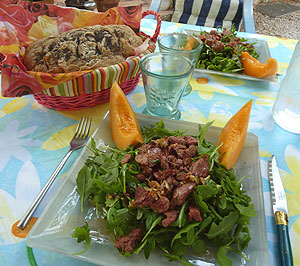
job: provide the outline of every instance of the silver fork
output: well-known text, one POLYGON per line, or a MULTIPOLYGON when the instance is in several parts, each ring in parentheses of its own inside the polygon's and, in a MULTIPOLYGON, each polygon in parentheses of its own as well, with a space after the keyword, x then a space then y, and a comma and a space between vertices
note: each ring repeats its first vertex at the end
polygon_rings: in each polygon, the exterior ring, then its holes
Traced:
POLYGON ((70 148, 66 155, 63 158, 57 167, 54 171, 49 179, 35 199, 29 208, 23 216, 17 226, 19 228, 24 229, 35 211, 39 205, 45 195, 53 183, 56 177, 62 168, 73 151, 84 146, 89 135, 89 133, 91 126, 92 119, 90 118, 82 117, 76 129, 75 134, 73 138, 70 143, 70 148))

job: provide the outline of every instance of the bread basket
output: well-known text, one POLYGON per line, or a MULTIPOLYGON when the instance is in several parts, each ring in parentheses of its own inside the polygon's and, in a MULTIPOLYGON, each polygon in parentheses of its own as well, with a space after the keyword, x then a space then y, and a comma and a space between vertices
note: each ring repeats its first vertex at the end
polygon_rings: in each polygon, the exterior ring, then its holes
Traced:
MULTIPOLYGON (((115 80, 116 80, 125 94, 126 94, 132 91, 137 85, 139 81, 141 73, 139 65, 139 57, 143 56, 145 53, 135 58, 128 59, 127 61, 111 66, 99 68, 85 74, 70 81, 62 83, 51 88, 42 91, 42 92, 34 94, 34 98, 42 105, 55 110, 77 110, 92 107, 109 101, 110 93, 110 89, 115 80)), ((160 15, 154 11, 148 10, 143 13, 142 18, 148 15, 155 15, 157 21, 157 25, 153 36, 151 37, 142 32, 138 33, 143 39, 150 38, 150 41, 146 53, 154 52, 157 38, 160 31, 161 23, 160 15)))
POLYGON ((0 11, 0 16, 4 18, 0 22, 0 51, 1 91, 3 97, 21 97, 28 94, 32 94, 39 104, 57 110, 77 110, 91 107, 109 101, 110 89, 114 82, 117 82, 126 94, 133 90, 137 85, 140 79, 141 72, 138 60, 146 54, 154 52, 156 41, 160 31, 161 23, 160 15, 154 11, 150 10, 142 13, 142 6, 122 7, 115 7, 103 13, 92 12, 44 4, 21 1, 17 2, 12 6, 10 0, 0 0, 3 7, 0 11), (48 36, 50 32, 63 32, 73 28, 78 28, 95 24, 106 25, 114 24, 119 25, 124 24, 130 26, 144 41, 144 48, 136 56, 132 56, 120 63, 87 71, 80 71, 68 73, 52 73, 28 71, 23 62, 23 55, 27 44, 32 38, 39 39, 48 36), (154 15, 157 21, 156 28, 152 37, 140 31, 140 20, 148 15, 154 15), (15 16, 17 11, 19 15, 15 16))

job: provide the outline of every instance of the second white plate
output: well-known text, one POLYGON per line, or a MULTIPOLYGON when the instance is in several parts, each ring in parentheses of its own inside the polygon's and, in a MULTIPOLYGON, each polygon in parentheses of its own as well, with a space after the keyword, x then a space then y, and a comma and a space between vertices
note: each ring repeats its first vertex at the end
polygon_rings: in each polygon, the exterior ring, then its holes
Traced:
MULTIPOLYGON (((229 73, 220 71, 203 69, 204 68, 198 69, 195 68, 195 73, 203 73, 221 75, 226 76, 243 79, 257 81, 271 82, 275 82, 278 80, 278 76, 276 75, 271 76, 263 78, 259 78, 248 76, 244 74, 234 73, 229 73)), ((264 64, 268 61, 267 60, 271 57, 270 51, 268 45, 266 41, 262 39, 249 38, 245 37, 246 38, 248 43, 252 43, 256 42, 257 43, 253 46, 257 49, 257 53, 259 54, 259 61, 264 64)), ((200 31, 194 30, 182 29, 182 33, 190 34, 191 35, 196 34, 200 34, 200 31)))

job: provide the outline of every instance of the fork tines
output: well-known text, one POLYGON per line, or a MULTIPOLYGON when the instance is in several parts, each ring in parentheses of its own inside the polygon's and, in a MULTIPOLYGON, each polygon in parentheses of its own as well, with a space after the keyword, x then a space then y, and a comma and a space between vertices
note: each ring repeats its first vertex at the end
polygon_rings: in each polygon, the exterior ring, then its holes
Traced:
POLYGON ((80 138, 84 138, 88 137, 90 130, 91 126, 92 118, 85 117, 81 117, 80 121, 76 129, 75 136, 75 137, 80 138))

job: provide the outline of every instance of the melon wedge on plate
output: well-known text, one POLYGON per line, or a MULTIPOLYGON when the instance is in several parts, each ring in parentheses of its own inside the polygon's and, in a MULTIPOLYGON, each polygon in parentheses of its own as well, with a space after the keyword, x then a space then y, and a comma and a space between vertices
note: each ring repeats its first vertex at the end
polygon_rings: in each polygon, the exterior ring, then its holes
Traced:
POLYGON ((136 116, 128 100, 119 85, 115 82, 111 88, 110 97, 110 126, 112 138, 116 146, 120 149, 124 150, 130 145, 135 146, 138 142, 143 143, 143 138, 141 134, 140 128, 138 124, 136 116))
POLYGON ((233 168, 237 161, 239 157, 244 145, 248 127, 251 109, 252 104, 252 100, 251 100, 245 104, 227 123, 223 129, 219 137, 217 146, 222 145, 219 149, 220 157, 220 162, 225 168, 229 169, 233 168))

